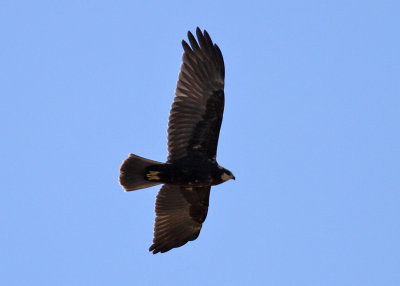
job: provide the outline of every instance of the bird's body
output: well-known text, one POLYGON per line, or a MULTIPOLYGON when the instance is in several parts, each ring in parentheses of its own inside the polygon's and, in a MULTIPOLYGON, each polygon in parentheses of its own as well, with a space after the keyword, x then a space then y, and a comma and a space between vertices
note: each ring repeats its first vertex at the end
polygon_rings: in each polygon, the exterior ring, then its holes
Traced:
POLYGON ((120 170, 120 183, 127 192, 149 187, 160 184, 164 184, 157 196, 156 205, 156 218, 153 245, 149 248, 153 253, 164 252, 182 245, 189 241, 197 238, 208 211, 210 190, 212 186, 235 178, 230 171, 218 165, 216 158, 216 152, 224 108, 224 82, 225 70, 222 54, 217 45, 213 44, 207 32, 202 33, 198 27, 196 31, 198 42, 188 31, 190 46, 183 40, 182 44, 184 49, 183 60, 176 91, 176 96, 172 105, 170 115, 168 127, 168 147, 169 155, 166 163, 154 161, 131 154, 123 163, 120 170))
POLYGON ((146 168, 145 172, 146 178, 150 181, 182 186, 208 186, 217 185, 225 181, 222 178, 226 170, 218 165, 215 161, 199 156, 194 156, 192 157, 186 157, 169 163, 152 165, 146 168))

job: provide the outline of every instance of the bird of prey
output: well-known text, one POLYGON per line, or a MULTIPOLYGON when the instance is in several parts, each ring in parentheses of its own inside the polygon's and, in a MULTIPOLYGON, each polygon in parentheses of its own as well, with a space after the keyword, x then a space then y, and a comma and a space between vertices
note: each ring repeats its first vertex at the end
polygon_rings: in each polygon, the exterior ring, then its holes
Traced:
POLYGON ((149 249, 153 254, 166 252, 196 239, 207 216, 211 186, 216 185, 235 178, 230 171, 220 166, 216 160, 217 147, 224 108, 224 86, 225 68, 222 54, 218 46, 213 43, 208 33, 196 28, 197 42, 192 33, 188 30, 188 38, 190 45, 183 39, 182 44, 184 50, 182 63, 174 99, 171 109, 168 126, 168 157, 166 163, 154 161, 132 154, 121 164, 119 182, 126 191, 132 191, 157 185, 163 184, 156 198, 155 210, 156 214, 153 243, 149 249))

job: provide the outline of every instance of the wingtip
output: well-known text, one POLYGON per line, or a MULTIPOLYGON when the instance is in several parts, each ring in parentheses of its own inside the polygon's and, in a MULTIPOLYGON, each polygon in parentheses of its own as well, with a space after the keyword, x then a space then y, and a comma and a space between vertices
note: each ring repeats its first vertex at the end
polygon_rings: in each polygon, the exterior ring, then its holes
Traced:
POLYGON ((208 34, 207 30, 205 29, 202 30, 198 25, 196 28, 196 33, 207 34, 208 34))
POLYGON ((160 252, 160 251, 158 248, 157 250, 155 244, 152 244, 149 249, 149 253, 150 252, 154 255, 160 252))
POLYGON ((205 37, 205 38, 209 38, 211 41, 211 38, 206 29, 205 31, 204 29, 203 33, 205 37))
POLYGON ((203 34, 200 28, 198 27, 197 26, 196 33, 198 39, 203 37, 203 34))

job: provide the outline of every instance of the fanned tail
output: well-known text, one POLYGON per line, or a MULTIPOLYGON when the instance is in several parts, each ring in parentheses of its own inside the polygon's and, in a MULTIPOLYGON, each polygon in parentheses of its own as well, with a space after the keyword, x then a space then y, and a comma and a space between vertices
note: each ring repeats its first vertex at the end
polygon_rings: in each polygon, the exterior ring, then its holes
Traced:
POLYGON ((120 172, 119 181, 122 187, 127 191, 132 191, 141 189, 146 188, 160 184, 160 183, 146 180, 145 174, 145 170, 148 166, 162 164, 162 163, 144 158, 133 154, 130 154, 128 158, 123 162, 120 168, 120 172))

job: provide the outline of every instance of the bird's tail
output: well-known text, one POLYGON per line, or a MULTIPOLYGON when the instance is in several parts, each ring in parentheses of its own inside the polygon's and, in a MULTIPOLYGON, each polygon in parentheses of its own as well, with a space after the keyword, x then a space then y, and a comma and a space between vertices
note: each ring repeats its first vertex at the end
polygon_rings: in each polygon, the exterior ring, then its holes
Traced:
POLYGON ((120 174, 119 181, 122 187, 127 191, 132 191, 141 189, 146 188, 160 184, 161 183, 146 180, 145 171, 146 168, 152 165, 157 165, 162 163, 144 158, 133 154, 130 154, 128 158, 123 162, 120 168, 120 174))

